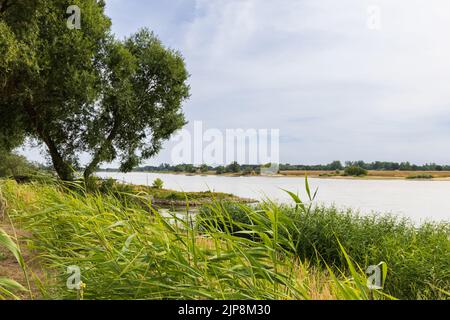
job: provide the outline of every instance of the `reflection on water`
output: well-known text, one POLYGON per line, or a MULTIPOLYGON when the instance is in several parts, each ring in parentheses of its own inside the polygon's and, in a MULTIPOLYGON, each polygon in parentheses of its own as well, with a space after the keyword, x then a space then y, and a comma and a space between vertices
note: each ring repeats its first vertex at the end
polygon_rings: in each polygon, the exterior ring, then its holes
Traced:
MULTIPOLYGON (((359 209, 362 213, 379 212, 389 212, 409 217, 416 221, 428 219, 450 221, 450 181, 422 181, 400 180, 362 180, 340 179, 316 179, 310 178, 311 188, 319 187, 317 201, 327 205, 333 204, 341 208, 350 208, 359 209)), ((207 190, 230 193, 247 198, 262 199, 266 197, 284 203, 292 203, 291 198, 282 189, 298 192, 306 200, 306 195, 304 188, 304 178, 296 177, 235 177, 213 176, 192 176, 169 174, 143 173, 97 173, 101 178, 111 177, 127 183, 146 185, 151 185, 154 179, 161 178, 164 182, 164 187, 180 191, 203 191, 207 190)))

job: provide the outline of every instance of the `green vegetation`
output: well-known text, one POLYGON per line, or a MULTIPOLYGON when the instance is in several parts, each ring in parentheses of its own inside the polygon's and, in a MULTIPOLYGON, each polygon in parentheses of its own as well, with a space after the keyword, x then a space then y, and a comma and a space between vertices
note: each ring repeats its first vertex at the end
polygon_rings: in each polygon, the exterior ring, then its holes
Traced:
POLYGON ((408 179, 433 179, 434 177, 433 175, 429 174, 420 174, 416 175, 411 175, 405 178, 408 179))
POLYGON ((24 157, 13 153, 3 152, 0 151, 0 177, 28 176, 36 174, 40 168, 38 166, 31 163, 24 157))
POLYGON ((367 170, 357 166, 350 166, 345 168, 344 173, 345 176, 363 176, 367 175, 368 171, 367 170))
MULTIPOLYGON (((325 165, 302 165, 280 164, 279 169, 280 173, 286 175, 298 175, 303 176, 306 171, 313 171, 313 176, 326 177, 351 176, 365 175, 390 178, 408 177, 408 171, 434 171, 438 173, 439 177, 448 177, 444 171, 450 171, 450 166, 446 165, 438 165, 433 163, 422 165, 415 165, 408 162, 397 163, 393 162, 382 162, 378 161, 370 163, 362 161, 349 161, 345 162, 345 166, 339 161, 334 161, 325 165), (359 174, 346 174, 344 171, 350 172, 358 167, 359 174), (367 173, 370 169, 371 173, 367 173)), ((224 174, 239 175, 259 175, 262 167, 270 167, 270 164, 266 165, 238 164, 236 161, 226 166, 220 165, 215 167, 206 165, 196 166, 192 164, 185 164, 171 165, 166 163, 158 166, 147 166, 134 168, 133 171, 138 172, 179 173, 204 173, 211 172, 220 175, 224 174)), ((100 169, 100 171, 112 172, 119 171, 119 169, 109 168, 100 169)), ((419 172, 415 176, 423 175, 419 172)))
POLYGON ((226 166, 225 171, 231 173, 239 173, 241 169, 240 165, 235 161, 230 164, 231 165, 226 166))
MULTIPOLYGON (((188 73, 181 53, 164 46, 153 32, 143 29, 123 40, 117 40, 111 32, 111 21, 105 14, 105 1, 77 0, 82 13, 82 29, 71 30, 66 25, 68 0, 28 0, 14 1, 0 0, 0 176, 13 179, 0 181, 0 224, 11 223, 13 232, 0 228, 0 263, 13 257, 24 274, 26 283, 20 284, 7 277, 0 276, 0 299, 17 299, 26 291, 33 298, 31 280, 44 298, 59 299, 252 299, 446 299, 450 290, 450 233, 448 224, 427 223, 417 226, 408 221, 388 216, 360 216, 350 211, 342 212, 334 208, 314 207, 311 203, 314 199, 306 182, 309 203, 303 203, 295 194, 288 192, 296 203, 292 206, 280 205, 268 200, 256 205, 243 204, 251 201, 228 194, 211 192, 179 192, 165 189, 162 179, 156 179, 151 187, 126 185, 110 179, 100 180, 92 176, 102 163, 119 162, 121 171, 127 172, 158 153, 166 140, 186 123, 181 105, 189 98, 188 73), (36 179, 41 173, 39 168, 12 152, 28 138, 46 147, 59 181, 49 175, 36 179), (31 232, 26 244, 52 278, 39 280, 37 275, 30 279, 14 226, 31 232), (364 269, 374 265, 383 266, 383 287, 380 291, 368 290, 364 269), (84 287, 73 292, 66 287, 68 266, 79 266, 84 287), (168 217, 158 210, 163 206, 172 208, 182 206, 186 216, 173 213, 168 217), (88 165, 80 165, 80 154, 92 155, 88 165), (191 206, 199 206, 198 214, 192 214, 191 206), (84 179, 75 180, 79 171, 84 179)), ((325 175, 365 176, 368 170, 450 170, 450 166, 431 164, 419 166, 408 163, 378 162, 333 162, 326 165, 281 165, 279 170, 330 170, 325 175)), ((250 175, 260 173, 260 165, 244 165, 234 162, 220 167, 185 165, 136 168, 136 171, 150 171, 250 175)), ((411 179, 432 179, 431 175, 422 174, 407 177, 411 179)))
MULTIPOLYGON (((371 294, 366 286, 367 276, 363 274, 366 267, 384 262, 388 269, 384 290, 373 293, 376 299, 393 297, 405 299, 447 299, 450 286, 450 228, 448 224, 426 223, 417 227, 407 220, 388 216, 361 216, 350 211, 342 212, 334 208, 317 207, 304 203, 292 193, 296 206, 279 205, 269 201, 253 206, 217 200, 203 206, 195 217, 190 214, 188 219, 175 215, 167 219, 153 209, 147 210, 138 204, 119 198, 117 192, 85 193, 79 184, 21 184, 6 180, 0 186, 9 205, 9 215, 16 225, 32 232, 33 236, 29 241, 30 246, 37 250, 39 261, 57 277, 42 286, 43 297, 54 299, 74 299, 80 294, 65 288, 67 266, 78 265, 82 272, 82 280, 87 286, 83 292, 86 299, 332 299, 369 299, 371 294)), ((145 202, 152 198, 146 191, 126 195, 145 202)), ((166 191, 147 188, 159 192, 166 191)))
MULTIPOLYGON (((22 292, 29 291, 19 283, 11 279, 4 277, 0 276, 0 300, 11 299, 18 299, 20 298, 14 293, 22 291, 22 292)), ((19 247, 13 240, 5 231, 0 228, 0 248, 6 248, 16 259, 23 272, 26 274, 26 267, 19 247)), ((0 195, 1 198, 1 192, 0 195)))
MULTIPOLYGON (((207 191, 197 192, 183 192, 167 189, 163 189, 163 181, 160 179, 156 179, 151 187, 139 185, 133 185, 121 183, 113 179, 100 179, 91 177, 86 187, 90 193, 99 193, 105 195, 111 195, 127 204, 131 204, 138 205, 142 208, 149 210, 149 199, 153 205, 172 207, 186 207, 187 203, 190 206, 197 206, 217 200, 220 201, 224 200, 232 202, 247 203, 256 201, 250 199, 246 199, 235 196, 231 194, 207 191), (146 195, 144 201, 142 195, 146 195)), ((81 179, 78 183, 82 185, 85 183, 81 179)))
POLYGON ((82 171, 86 181, 102 162, 118 161, 123 172, 129 171, 143 160, 148 159, 158 153, 163 142, 170 138, 171 134, 185 125, 185 119, 181 109, 183 103, 189 96, 188 74, 183 58, 179 52, 165 47, 153 33, 145 29, 123 40, 116 40, 110 30, 111 21, 105 14, 105 1, 77 0, 76 4, 82 13, 82 29, 68 29, 66 10, 71 3, 66 0, 23 0, 10 2, 0 1, 0 144, 9 150, 21 144, 26 136, 46 146, 55 170, 62 180, 73 181, 75 171, 82 171), (78 156, 83 153, 93 155, 89 163, 82 168, 78 156))
POLYGON ((280 164, 280 171, 301 170, 330 171, 338 170, 342 170, 346 167, 356 166, 367 170, 382 171, 450 171, 450 165, 440 165, 432 163, 421 165, 412 164, 408 162, 393 162, 377 161, 369 163, 362 161, 346 161, 344 166, 340 161, 334 161, 328 164, 310 165, 302 165, 280 164))
MULTIPOLYGON (((149 212, 131 205, 127 205, 112 195, 84 193, 73 184, 69 188, 61 185, 41 185, 35 184, 19 185, 12 181, 3 181, 0 185, 10 206, 9 216, 21 227, 31 231, 33 236, 28 242, 38 253, 38 259, 56 278, 41 285, 43 297, 51 299, 76 299, 80 292, 68 290, 66 286, 68 266, 78 266, 81 271, 81 280, 87 286, 82 290, 85 299, 369 299, 371 294, 365 285, 366 277, 361 269, 346 256, 348 272, 342 273, 335 269, 317 268, 314 261, 299 260, 292 250, 296 245, 291 235, 285 232, 292 219, 274 206, 268 204, 267 211, 255 210, 251 215, 252 223, 243 225, 253 239, 240 236, 226 229, 219 229, 207 218, 198 217, 197 223, 192 224, 189 219, 172 217, 177 223, 171 223, 156 211, 149 212)), ((219 220, 232 222, 226 210, 217 211, 218 203, 210 207, 219 220)), ((384 293, 376 291, 372 293, 376 299, 388 298, 384 293)))
POLYGON ((216 173, 216 174, 220 175, 225 173, 226 171, 225 172, 225 167, 223 166, 218 166, 215 171, 216 173))
POLYGON ((152 186, 153 188, 158 189, 162 189, 164 184, 164 182, 159 178, 158 178, 154 180, 152 186))
POLYGON ((204 165, 201 165, 199 169, 201 173, 207 173, 209 170, 210 169, 209 166, 206 165, 206 164, 202 164, 204 165))
MULTIPOLYGON (((251 233, 254 215, 276 211, 281 216, 288 220, 278 232, 285 237, 290 237, 295 246, 290 248, 303 261, 313 261, 318 265, 326 264, 342 269, 346 268, 346 260, 340 248, 340 243, 356 263, 365 266, 374 265, 381 261, 385 261, 389 267, 389 275, 386 281, 386 292, 398 298, 407 299, 438 299, 449 298, 442 292, 450 290, 450 224, 426 223, 417 228, 408 219, 400 219, 389 215, 375 216, 361 216, 351 211, 342 212, 335 208, 313 207, 309 210, 300 210, 287 206, 279 206, 268 201, 255 208, 237 204, 219 204, 213 208, 203 208, 201 214, 205 219, 209 217, 208 223, 212 223, 222 230, 229 230, 237 235, 255 238, 251 233), (218 216, 223 211, 227 211, 229 219, 225 221, 218 216)), ((270 216, 265 216, 264 223, 270 223, 270 216)))

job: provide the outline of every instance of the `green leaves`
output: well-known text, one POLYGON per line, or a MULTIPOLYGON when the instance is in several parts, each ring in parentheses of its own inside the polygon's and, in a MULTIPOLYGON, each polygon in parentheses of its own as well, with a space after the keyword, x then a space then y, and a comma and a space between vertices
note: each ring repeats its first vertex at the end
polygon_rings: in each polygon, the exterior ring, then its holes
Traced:
POLYGON ((0 135, 0 144, 10 148, 16 147, 27 136, 34 138, 47 146, 56 171, 62 180, 73 180, 73 170, 79 169, 79 155, 85 152, 92 155, 89 165, 84 168, 86 179, 92 174, 100 163, 118 160, 123 170, 128 171, 145 159, 152 157, 160 150, 163 141, 168 139, 173 132, 185 125, 185 119, 181 109, 183 103, 189 96, 188 74, 182 56, 176 51, 166 48, 152 32, 144 29, 124 41, 115 40, 110 31, 111 22, 104 12, 103 1, 79 0, 69 4, 80 6, 82 17, 81 30, 71 30, 66 27, 66 11, 69 2, 64 0, 42 1, 24 0, 13 4, 3 15, 0 24, 0 135))
POLYGON ((9 299, 19 300, 18 296, 14 294, 14 292, 19 291, 28 291, 22 285, 15 281, 4 277, 0 277, 0 300, 9 299))
POLYGON ((382 281, 380 286, 384 288, 387 277, 388 269, 387 263, 383 261, 376 266, 381 270, 381 279, 382 281))
POLYGON ((312 204, 316 197, 318 192, 318 187, 312 195, 311 192, 307 176, 305 174, 305 188, 309 201, 309 203, 307 207, 305 205, 298 195, 299 194, 294 194, 293 192, 283 189, 282 190, 287 193, 289 194, 289 195, 293 200, 296 204, 296 209, 300 208, 303 212, 308 213, 310 212, 312 205, 312 204))
POLYGON ((25 264, 24 263, 23 258, 18 247, 6 233, 4 230, 0 229, 0 245, 7 248, 14 256, 22 268, 24 268, 25 264))
MULTIPOLYGON (((8 299, 6 298, 19 299, 14 293, 16 291, 28 291, 24 287, 15 281, 4 277, 0 277, 0 299, 8 299)), ((25 268, 25 264, 19 248, 13 241, 6 233, 3 229, 0 229, 0 246, 4 247, 14 255, 20 266, 24 270, 25 268)))

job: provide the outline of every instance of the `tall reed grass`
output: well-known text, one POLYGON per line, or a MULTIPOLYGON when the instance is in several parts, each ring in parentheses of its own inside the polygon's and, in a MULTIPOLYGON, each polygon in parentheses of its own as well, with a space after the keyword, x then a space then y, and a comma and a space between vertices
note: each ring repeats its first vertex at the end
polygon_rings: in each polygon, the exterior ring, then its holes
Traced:
MULTIPOLYGON (((116 197, 98 194, 90 194, 61 185, 41 184, 18 185, 11 181, 3 181, 0 185, 10 205, 9 214, 19 226, 32 232, 31 245, 39 254, 39 258, 43 265, 55 275, 55 279, 44 286, 44 297, 54 299, 76 299, 80 293, 67 288, 67 267, 79 266, 82 282, 87 285, 83 290, 84 299, 348 299, 391 298, 382 292, 370 292, 366 286, 366 277, 362 269, 352 260, 343 247, 341 249, 346 261, 346 271, 330 265, 323 268, 316 265, 314 261, 299 258, 296 252, 298 243, 290 227, 297 218, 289 215, 279 206, 270 204, 256 211, 244 206, 250 219, 249 223, 240 225, 242 230, 238 231, 227 228, 235 220, 228 211, 223 209, 219 201, 208 206, 213 215, 192 217, 187 209, 186 219, 175 215, 170 220, 162 216, 156 211, 149 212, 137 206, 127 205, 116 197)), ((146 195, 127 195, 147 199, 146 195)))
POLYGON ((400 299, 450 299, 450 223, 427 222, 417 225, 406 219, 388 215, 360 215, 350 210, 344 212, 333 207, 313 206, 299 206, 295 207, 275 204, 268 200, 255 207, 231 203, 222 203, 202 208, 200 215, 218 230, 225 230, 237 236, 248 237, 256 241, 264 241, 260 233, 255 233, 253 229, 268 230, 273 226, 274 216, 279 223, 279 229, 272 231, 277 238, 277 245, 293 253, 302 261, 309 261, 318 268, 332 267, 341 270, 349 271, 348 259, 342 250, 343 247, 356 263, 365 268, 383 261, 387 263, 389 272, 385 285, 385 292, 400 299), (227 212, 229 219, 222 219, 223 212, 227 212))
MULTIPOLYGON (((19 299, 15 292, 24 292, 29 291, 23 286, 15 280, 0 275, 0 300, 9 299, 19 299)), ((26 268, 24 260, 20 249, 17 243, 0 227, 0 248, 5 248, 13 255, 23 272, 26 274, 26 268)))

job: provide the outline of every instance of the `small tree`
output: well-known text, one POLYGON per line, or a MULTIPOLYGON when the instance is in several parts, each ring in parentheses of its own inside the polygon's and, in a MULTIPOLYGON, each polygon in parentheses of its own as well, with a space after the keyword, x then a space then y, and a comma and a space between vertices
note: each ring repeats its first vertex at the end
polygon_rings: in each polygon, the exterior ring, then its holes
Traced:
POLYGON ((240 165, 235 161, 233 162, 229 165, 226 167, 226 171, 229 172, 236 173, 240 172, 240 165))
POLYGON ((197 170, 194 165, 190 164, 186 164, 185 167, 185 172, 190 173, 195 173, 197 170))
POLYGON ((159 178, 158 178, 153 181, 152 187, 156 189, 162 189, 164 184, 163 180, 162 180, 159 178))
POLYGON ((330 171, 331 170, 342 170, 343 168, 342 163, 339 161, 333 161, 333 162, 329 164, 330 171))
POLYGON ((203 173, 207 173, 209 171, 209 167, 205 164, 202 164, 200 167, 200 171, 203 173))
POLYGON ((218 166, 216 169, 216 174, 220 175, 224 173, 225 173, 225 167, 223 166, 218 166))

